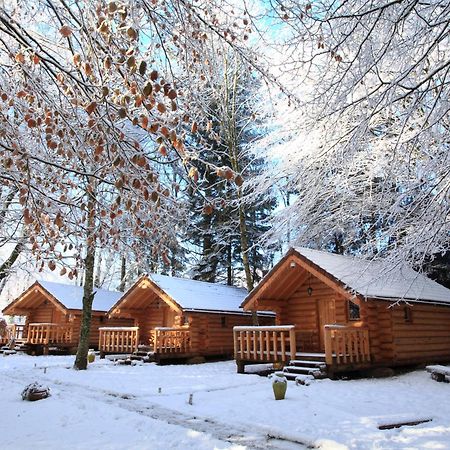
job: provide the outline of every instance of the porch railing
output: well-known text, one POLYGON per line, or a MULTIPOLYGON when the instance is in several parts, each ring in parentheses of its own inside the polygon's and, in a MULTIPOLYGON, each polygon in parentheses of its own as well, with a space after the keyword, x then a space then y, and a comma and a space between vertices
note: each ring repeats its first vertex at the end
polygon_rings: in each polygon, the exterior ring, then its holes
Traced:
POLYGON ((10 326, 9 333, 8 333, 11 339, 13 339, 17 342, 25 342, 27 338, 26 325, 22 324, 14 324, 10 326))
POLYGON ((285 326, 250 326, 252 327, 238 326, 233 328, 234 336, 234 354, 236 360, 271 362, 284 362, 295 358, 296 350, 295 326, 291 325, 285 326))
POLYGON ((139 327, 99 327, 99 351, 107 353, 132 353, 137 349, 139 341, 139 327))
POLYGON ((72 325, 51 323, 28 323, 27 342, 31 344, 41 344, 45 345, 50 344, 68 344, 73 342, 73 329, 72 325))
POLYGON ((6 327, 2 336, 0 336, 0 343, 5 344, 14 341, 15 343, 19 343, 26 342, 27 338, 26 325, 22 324, 11 324, 6 327))
POLYGON ((369 333, 368 329, 363 327, 357 327, 337 325, 325 325, 325 356, 327 365, 338 364, 336 365, 347 364, 366 363, 370 362, 369 333))
POLYGON ((152 330, 152 341, 155 354, 178 353, 189 353, 191 349, 190 331, 188 327, 158 327, 152 330))

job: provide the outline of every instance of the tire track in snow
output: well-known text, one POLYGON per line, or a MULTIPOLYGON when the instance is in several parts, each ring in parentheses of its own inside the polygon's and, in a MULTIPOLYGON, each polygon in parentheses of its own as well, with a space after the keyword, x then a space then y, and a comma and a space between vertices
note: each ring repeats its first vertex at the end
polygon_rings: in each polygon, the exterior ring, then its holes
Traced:
MULTIPOLYGON (((126 394, 109 390, 95 388, 67 381, 52 380, 41 374, 42 382, 52 383, 57 386, 59 391, 72 396, 74 392, 91 401, 93 400, 103 403, 113 405, 127 411, 159 421, 209 435, 214 438, 232 444, 245 446, 250 450, 298 450, 317 447, 307 439, 300 441, 294 436, 288 436, 260 426, 252 425, 250 430, 245 425, 239 426, 228 424, 209 417, 203 417, 164 407, 155 403, 143 402, 139 396, 126 394)), ((13 376, 4 372, 5 377, 18 384, 23 383, 27 384, 36 381, 36 377, 31 377, 29 373, 15 371, 13 376)))

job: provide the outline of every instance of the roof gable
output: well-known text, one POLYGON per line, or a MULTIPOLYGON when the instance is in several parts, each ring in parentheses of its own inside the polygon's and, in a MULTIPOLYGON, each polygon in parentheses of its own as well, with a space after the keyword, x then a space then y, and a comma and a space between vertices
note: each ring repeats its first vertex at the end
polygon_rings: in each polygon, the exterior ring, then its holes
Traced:
POLYGON ((240 305, 248 292, 244 289, 215 283, 211 283, 188 279, 156 274, 143 275, 133 286, 131 286, 128 290, 113 306, 110 310, 110 314, 113 314, 124 307, 125 303, 130 295, 134 295, 137 289, 142 289, 150 287, 152 291, 173 308, 188 311, 224 312, 245 314, 240 305))
POLYGON ((214 283, 210 283, 183 278, 172 277, 156 274, 150 274, 149 277, 155 284, 175 301, 182 309, 187 310, 224 311, 242 313, 241 304, 247 294, 246 289, 214 283))
POLYGON ((402 299, 414 301, 450 304, 450 290, 414 270, 405 264, 394 267, 382 260, 371 261, 355 257, 339 255, 326 252, 298 247, 295 251, 337 279, 348 289, 366 298, 377 298, 397 300, 402 299))
POLYGON ((334 254, 327 252, 299 247, 289 249, 287 253, 262 280, 259 284, 246 298, 243 304, 249 306, 250 301, 258 296, 258 292, 264 290, 264 284, 282 270, 288 260, 296 259, 301 260, 308 266, 307 270, 318 270, 332 282, 336 289, 365 299, 375 298, 393 301, 404 300, 415 302, 450 305, 450 290, 405 265, 393 267, 383 260, 377 260, 373 261, 360 258, 334 254))
MULTIPOLYGON (((25 299, 32 293, 34 289, 38 289, 52 301, 56 306, 66 310, 82 310, 83 287, 53 282, 38 280, 31 285, 28 289, 4 309, 5 313, 13 307, 19 307, 21 302, 25 299)), ((109 310, 114 303, 122 296, 122 292, 111 291, 94 288, 95 293, 92 310, 105 312, 109 310)))
MULTIPOLYGON (((68 309, 82 309, 83 290, 82 286, 69 285, 60 283, 44 281, 39 281, 39 284, 64 305, 68 309)), ((92 309, 95 311, 108 311, 111 307, 123 294, 123 292, 103 290, 105 289, 94 288, 95 295, 94 297, 92 309)))

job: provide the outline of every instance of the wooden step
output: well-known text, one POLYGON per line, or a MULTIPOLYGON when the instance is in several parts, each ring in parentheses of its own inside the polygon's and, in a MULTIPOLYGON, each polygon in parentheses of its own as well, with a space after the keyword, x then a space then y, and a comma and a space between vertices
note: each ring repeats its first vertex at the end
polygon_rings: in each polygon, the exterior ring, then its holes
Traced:
POLYGON ((296 366, 288 366, 284 367, 283 372, 294 373, 303 374, 307 374, 317 372, 321 372, 321 369, 316 367, 296 366))
POLYGON ((326 368, 326 366, 325 362, 321 361, 309 360, 291 360, 290 363, 290 365, 297 366, 310 366, 322 368, 326 368))
POLYGON ((287 373, 283 373, 283 374, 288 381, 295 381, 299 374, 290 373, 286 372, 287 373))
POLYGON ((301 352, 297 352, 296 354, 296 358, 294 359, 305 360, 309 360, 313 359, 314 360, 325 361, 325 353, 315 353, 301 352))

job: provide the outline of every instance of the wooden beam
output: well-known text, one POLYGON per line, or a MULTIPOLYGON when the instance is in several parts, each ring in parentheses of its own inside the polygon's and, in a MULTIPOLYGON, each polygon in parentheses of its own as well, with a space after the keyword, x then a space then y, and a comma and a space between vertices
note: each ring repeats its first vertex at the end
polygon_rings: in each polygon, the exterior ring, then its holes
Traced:
MULTIPOLYGON (((307 279, 309 275, 308 271, 302 270, 301 272, 297 273, 295 277, 293 277, 293 280, 289 282, 286 282, 284 288, 279 292, 277 296, 280 298, 282 298, 289 294, 291 290, 294 286, 298 286, 299 287, 303 285, 303 284, 307 279)), ((296 269, 290 268, 288 269, 290 270, 294 270, 296 269)))
POLYGON ((354 295, 348 291, 341 285, 342 283, 338 280, 333 280, 330 275, 325 272, 326 271, 319 270, 314 267, 301 259, 298 255, 292 255, 292 259, 298 264, 317 278, 325 284, 342 295, 347 299, 351 299, 354 295))

